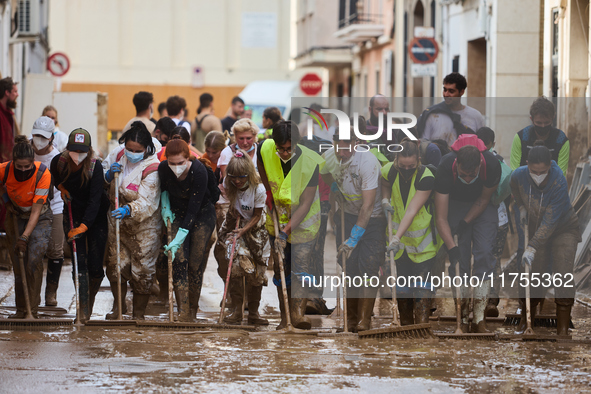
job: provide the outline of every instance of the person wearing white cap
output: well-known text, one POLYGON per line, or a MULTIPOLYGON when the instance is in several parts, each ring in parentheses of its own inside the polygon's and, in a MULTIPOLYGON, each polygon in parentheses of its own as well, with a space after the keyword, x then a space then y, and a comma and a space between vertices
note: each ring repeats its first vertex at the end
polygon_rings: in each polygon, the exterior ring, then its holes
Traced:
MULTIPOLYGON (((63 203, 60 192, 55 186, 50 204, 53 215, 51 237, 46 254, 48 260, 47 267, 46 285, 45 294, 45 306, 57 306, 57 300, 56 298, 62 266, 64 261, 63 246, 64 239, 63 220, 63 203)), ((55 138, 54 132, 55 128, 54 121, 50 118, 46 116, 42 116, 35 121, 32 131, 32 144, 35 155, 35 161, 40 161, 49 169, 52 159, 60 153, 53 143, 55 138)))

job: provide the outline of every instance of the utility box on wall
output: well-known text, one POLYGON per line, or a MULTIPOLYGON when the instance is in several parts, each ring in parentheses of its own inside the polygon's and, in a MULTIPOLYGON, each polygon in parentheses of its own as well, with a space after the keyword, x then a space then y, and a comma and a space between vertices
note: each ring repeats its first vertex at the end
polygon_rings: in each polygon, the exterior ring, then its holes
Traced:
POLYGON ((82 128, 90 132, 92 145, 97 154, 104 158, 108 155, 108 143, 107 139, 108 129, 107 125, 108 115, 107 109, 108 97, 107 93, 93 92, 54 92, 53 97, 53 103, 59 114, 58 118, 59 120, 60 129, 68 135, 73 130, 77 128, 82 128))

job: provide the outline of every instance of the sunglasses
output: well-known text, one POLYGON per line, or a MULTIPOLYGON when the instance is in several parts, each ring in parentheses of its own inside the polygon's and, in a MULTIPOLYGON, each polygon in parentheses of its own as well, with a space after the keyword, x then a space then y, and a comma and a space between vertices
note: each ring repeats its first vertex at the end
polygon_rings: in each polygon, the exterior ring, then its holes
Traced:
POLYGON ((243 179, 248 177, 248 175, 233 175, 227 174, 228 177, 233 178, 238 178, 243 179))
POLYGON ((283 148, 277 147, 276 150, 278 153, 291 153, 291 147, 289 148, 283 148))

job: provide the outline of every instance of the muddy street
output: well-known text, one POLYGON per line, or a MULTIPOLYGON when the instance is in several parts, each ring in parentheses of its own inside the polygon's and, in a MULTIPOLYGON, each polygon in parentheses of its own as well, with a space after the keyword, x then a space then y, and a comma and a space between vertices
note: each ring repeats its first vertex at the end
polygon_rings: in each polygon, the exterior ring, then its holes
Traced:
MULTIPOLYGON (((589 309, 577 303, 573 310, 573 342, 557 343, 421 339, 417 340, 391 340, 259 334, 240 331, 181 331, 133 327, 91 327, 33 331, 0 330, 0 370, 1 392, 56 392, 69 390, 98 391, 168 392, 210 391, 215 392, 256 392, 267 391, 292 392, 391 392, 395 390, 422 392, 475 392, 480 391, 547 392, 551 391, 580 392, 591 391, 591 351, 589 309)), ((215 270, 217 266, 212 256, 207 267, 199 318, 216 321, 223 286, 215 270)), ((273 332, 280 319, 275 288, 264 287, 261 310, 271 323, 264 331, 273 332)), ((75 309, 69 265, 62 277, 58 294, 59 306, 68 309, 67 317, 73 317, 75 309)), ((14 303, 12 273, 0 270, 1 312, 6 317, 14 303)), ((111 308, 112 298, 106 280, 99 293, 93 319, 101 319, 111 308)), ((167 305, 154 299, 147 310, 147 319, 164 321, 167 316, 167 305)), ((342 327, 342 318, 312 316, 313 327, 342 327)), ((452 299, 439 299, 437 314, 450 315, 454 312, 452 299)), ((376 303, 374 325, 387 325, 391 317, 376 303)), ((454 323, 433 321, 434 330, 454 332, 454 323)), ((500 306, 501 314, 514 311, 517 304, 503 300, 500 306)), ((327 261, 334 258, 333 237, 330 233, 327 242, 327 261)), ((500 332, 511 333, 513 329, 494 322, 491 327, 500 332)), ((551 329, 537 328, 537 332, 551 333, 551 329)), ((328 306, 333 307, 335 301, 328 299, 328 306)), ((126 300, 131 307, 131 292, 126 300)))

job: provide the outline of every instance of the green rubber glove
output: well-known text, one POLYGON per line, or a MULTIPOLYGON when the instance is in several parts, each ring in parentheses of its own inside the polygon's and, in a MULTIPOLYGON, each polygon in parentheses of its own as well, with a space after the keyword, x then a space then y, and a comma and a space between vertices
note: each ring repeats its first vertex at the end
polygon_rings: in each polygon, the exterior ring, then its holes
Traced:
POLYGON ((164 251, 167 256, 171 255, 172 253, 172 258, 174 261, 175 255, 175 254, 182 245, 189 232, 189 230, 183 228, 179 228, 177 233, 175 237, 172 242, 164 247, 164 251))
POLYGON ((161 215, 163 220, 166 226, 168 224, 168 220, 172 223, 173 223, 175 219, 175 215, 174 214, 171 210, 171 206, 169 198, 169 194, 167 190, 161 193, 161 215))

